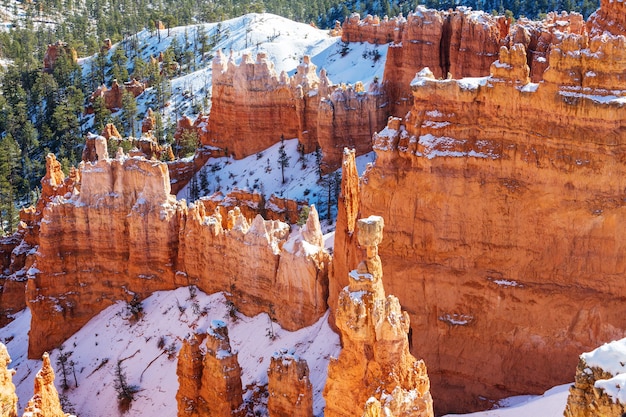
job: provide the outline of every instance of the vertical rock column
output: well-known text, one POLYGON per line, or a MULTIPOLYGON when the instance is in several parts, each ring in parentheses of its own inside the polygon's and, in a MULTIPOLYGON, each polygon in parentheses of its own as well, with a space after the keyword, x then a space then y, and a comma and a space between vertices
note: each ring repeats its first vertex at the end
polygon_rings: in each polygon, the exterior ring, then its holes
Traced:
POLYGON ((206 403, 211 415, 220 416, 236 415, 243 403, 242 394, 241 370, 238 360, 237 352, 232 352, 228 334, 228 330, 225 323, 219 320, 213 320, 208 331, 206 343, 206 352, 203 363, 202 385, 200 395, 206 403))
POLYGON ((313 417, 313 406, 312 387, 309 377, 309 369, 305 360, 297 357, 291 353, 284 350, 277 353, 272 356, 270 366, 268 370, 268 389, 269 393, 268 406, 269 417, 313 417))
POLYGON ((23 417, 69 417, 70 415, 63 412, 57 391, 54 384, 55 374, 50 362, 49 354, 47 352, 43 354, 43 360, 42 367, 35 377, 34 386, 34 395, 29 401, 24 412, 23 417))
POLYGON ((202 386, 203 362, 203 357, 201 345, 206 335, 194 334, 184 340, 178 356, 177 371, 179 386, 176 397, 178 408, 178 417, 196 417, 203 414, 206 409, 206 405, 203 400, 198 397, 202 386))
POLYGON ((17 403, 18 399, 15 393, 15 386, 12 381, 13 371, 8 369, 8 365, 11 361, 6 346, 0 342, 0 417, 17 417, 17 403))
POLYGON ((429 390, 430 384, 424 362, 410 355, 407 336, 410 326, 408 314, 402 311, 398 299, 391 295, 386 297, 382 281, 382 264, 378 252, 378 245, 382 239, 383 219, 377 215, 357 221, 357 234, 359 245, 367 250, 366 258, 349 275, 349 285, 340 293, 336 315, 336 323, 342 338, 343 348, 338 359, 329 363, 328 378, 324 394, 326 401, 325 417, 355 416, 376 414, 377 409, 381 415, 396 416, 430 417, 434 415, 432 400, 429 390))

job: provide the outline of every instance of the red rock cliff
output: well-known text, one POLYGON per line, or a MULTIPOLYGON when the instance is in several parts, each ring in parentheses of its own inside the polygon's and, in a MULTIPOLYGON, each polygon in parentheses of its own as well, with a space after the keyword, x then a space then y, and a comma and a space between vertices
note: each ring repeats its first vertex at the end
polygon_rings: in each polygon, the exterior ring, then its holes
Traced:
MULTIPOLYGON (((397 294, 411 316, 413 344, 428 363, 439 412, 464 411, 489 406, 478 398, 495 399, 519 393, 539 393, 554 385, 570 381, 579 353, 624 335, 626 312, 620 295, 626 290, 622 277, 626 270, 623 254, 626 241, 617 231, 626 218, 624 202, 626 185, 623 100, 626 93, 618 75, 624 69, 622 39, 606 35, 586 42, 584 36, 570 35, 553 48, 544 83, 527 84, 528 70, 521 46, 503 52, 493 68, 494 76, 476 80, 437 80, 426 72, 413 83, 414 106, 405 120, 391 119, 386 129, 374 137, 377 160, 361 181, 359 210, 345 203, 348 212, 372 213, 386 217, 387 238, 379 246, 388 291, 397 294), (604 89, 595 79, 604 80, 604 89)), ((330 294, 348 284, 345 274, 358 253, 347 222, 351 215, 338 216, 336 242, 344 242, 354 249, 335 252, 330 294)), ((345 183, 357 184, 356 178, 345 183)))
POLYGON ((255 62, 245 54, 240 64, 236 65, 219 51, 213 63, 213 105, 208 124, 194 123, 202 144, 223 149, 237 158, 242 158, 251 155, 279 142, 281 138, 298 138, 307 153, 314 151, 319 144, 322 148, 324 171, 333 170, 339 167, 343 146, 356 146, 359 154, 371 151, 371 134, 383 126, 387 115, 385 106, 387 102, 385 94, 376 84, 367 92, 361 84, 353 86, 332 86, 323 70, 317 76, 315 67, 306 56, 291 79, 284 73, 279 75, 273 70, 273 65, 264 54, 259 54, 255 62))
POLYGON ((314 323, 327 309, 327 271, 330 258, 323 248, 321 231, 315 210, 311 210, 307 225, 298 232, 290 235, 288 225, 276 220, 263 220, 259 215, 250 221, 236 208, 227 213, 226 227, 222 226, 221 214, 209 215, 201 204, 188 207, 171 196, 167 164, 119 154, 115 159, 108 159, 105 138, 95 138, 96 162, 81 163, 80 181, 71 192, 52 200, 43 208, 38 237, 39 248, 33 257, 34 263, 28 271, 26 298, 32 314, 28 355, 35 358, 43 351, 57 346, 99 312, 117 300, 130 300, 135 294, 141 299, 154 292, 194 284, 207 293, 229 290, 240 311, 249 315, 274 311, 274 319, 287 329, 294 330, 314 323))
POLYGON ((403 115, 410 109, 412 98, 409 85, 415 74, 425 67, 429 67, 436 78, 447 78, 449 73, 453 78, 487 76, 491 63, 496 60, 501 42, 508 34, 509 22, 502 16, 496 17, 484 12, 476 12, 466 8, 460 7, 453 11, 438 11, 418 6, 415 12, 409 14, 402 28, 399 39, 390 44, 385 65, 384 79, 391 106, 390 115, 403 115))

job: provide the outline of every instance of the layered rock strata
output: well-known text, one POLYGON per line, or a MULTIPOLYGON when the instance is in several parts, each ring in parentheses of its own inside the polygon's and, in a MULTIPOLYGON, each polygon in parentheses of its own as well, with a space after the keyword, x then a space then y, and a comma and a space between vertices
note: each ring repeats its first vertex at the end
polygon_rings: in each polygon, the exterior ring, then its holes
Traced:
POLYGON ((626 266, 622 255, 626 242, 617 231, 626 218, 624 161, 626 157, 624 99, 626 93, 619 74, 624 69, 622 38, 608 35, 585 42, 586 37, 571 34, 553 48, 544 83, 528 83, 528 70, 523 47, 504 49, 493 67, 494 76, 477 79, 439 80, 426 70, 412 83, 414 105, 406 119, 390 119, 388 127, 374 137, 377 162, 363 176, 357 198, 353 198, 358 178, 344 179, 342 215, 338 216, 335 244, 348 249, 335 250, 330 295, 349 283, 344 274, 359 259, 350 221, 358 211, 386 217, 388 238, 379 246, 388 290, 398 295, 411 317, 412 341, 428 363, 439 412, 463 412, 489 406, 487 401, 521 393, 539 393, 550 387, 569 381, 579 353, 624 335, 623 276, 626 266), (603 81, 595 85, 589 78, 603 81))
POLYGON ((476 77, 489 75, 490 65, 497 59, 502 40, 509 34, 509 21, 503 16, 495 17, 484 12, 476 12, 464 7, 460 7, 453 11, 438 11, 418 6, 415 12, 409 14, 404 23, 399 24, 401 32, 398 39, 389 45, 384 75, 385 87, 390 103, 390 115, 404 115, 410 109, 412 97, 409 85, 416 73, 425 67, 429 67, 436 78, 447 78, 476 77))
POLYGON ((571 387, 564 415, 568 417, 591 417, 595 416, 622 417, 626 411, 626 398, 621 388, 626 381, 626 371, 623 358, 625 353, 626 341, 622 339, 604 345, 591 352, 585 353, 580 356, 576 371, 575 384, 571 387))
POLYGON ((333 170, 340 165, 342 148, 348 145, 357 147, 359 153, 369 152, 371 148, 371 134, 382 127, 386 118, 386 99, 381 87, 374 82, 367 91, 361 84, 353 86, 333 86, 323 70, 317 75, 315 65, 305 56, 295 75, 289 78, 286 73, 276 74, 272 63, 265 54, 259 54, 254 62, 248 55, 242 56, 239 66, 219 52, 213 62, 213 105, 207 125, 197 121, 193 124, 203 145, 218 147, 237 158, 242 158, 259 152, 280 141, 281 137, 288 138, 298 138, 305 153, 313 152, 317 146, 322 146, 324 171, 333 170), (242 141, 241 137, 254 138, 254 140, 242 141))
POLYGON ((525 48, 527 52, 527 63, 530 69, 531 82, 540 82, 543 78, 543 73, 549 67, 550 50, 553 45, 558 43, 568 34, 584 35, 588 32, 582 15, 575 13, 570 14, 563 12, 559 14, 551 11, 542 21, 534 21, 523 18, 520 19, 511 27, 509 35, 503 40, 506 46, 510 47, 516 44, 522 44, 525 48))
POLYGON ((12 381, 12 377, 15 371, 8 369, 8 365, 11 361, 6 346, 0 342, 0 417, 17 417, 17 408, 18 398, 15 392, 15 386, 12 381))
POLYGON ((354 13, 345 19, 341 29, 341 38, 342 42, 367 42, 373 44, 383 44, 393 42, 397 43, 402 42, 403 29, 406 23, 406 19, 401 16, 390 18, 386 16, 382 19, 377 16, 367 15, 363 20, 358 13, 354 13))
POLYGON ((44 352, 42 366, 35 377, 34 384, 34 395, 28 402, 24 411, 23 417, 73 417, 62 410, 58 393, 54 385, 55 375, 51 365, 49 355, 44 352))
POLYGON ((47 154, 46 159, 46 173, 41 182, 41 194, 36 206, 27 208, 20 212, 20 221, 17 232, 13 235, 0 240, 0 252, 3 268, 0 274, 0 323, 9 322, 12 314, 16 313, 26 307, 26 303, 24 295, 27 277, 26 273, 33 263, 36 250, 39 243, 39 230, 45 206, 59 196, 70 195, 80 179, 78 171, 72 168, 67 179, 62 171, 61 165, 53 154, 47 154))
POLYGON ((623 2, 611 0, 600 0, 600 8, 593 14, 590 17, 587 24, 591 35, 601 35, 606 32, 615 35, 626 35, 626 6, 623 2))
POLYGON ((269 396, 267 405, 269 417, 313 417, 313 402, 312 385, 309 379, 309 369, 307 363, 304 359, 296 357, 293 353, 285 350, 281 350, 272 356, 268 373, 268 388, 269 396))
POLYGON ((28 356, 37 357, 44 351, 57 346, 99 312, 118 300, 142 299, 154 291, 193 285, 207 293, 227 290, 240 311, 249 315, 273 311, 275 320, 284 328, 294 330, 314 323, 327 309, 328 280, 327 273, 330 258, 323 248, 321 230, 316 210, 311 210, 306 226, 290 235, 288 225, 276 220, 263 220, 260 215, 248 220, 237 207, 227 212, 225 227, 219 210, 208 214, 202 204, 188 206, 171 195, 167 164, 119 154, 110 160, 104 138, 95 140, 97 162, 82 162, 78 183, 68 192, 50 201, 42 210, 37 250, 33 255, 33 265, 28 271, 26 298, 32 314, 28 356))
POLYGON ((329 363, 328 378, 324 393, 326 401, 325 417, 343 416, 376 415, 430 417, 434 415, 429 381, 425 364, 411 355, 407 335, 410 328, 409 314, 401 310, 399 299, 394 296, 386 296, 382 280, 383 275, 381 259, 378 255, 378 246, 382 240, 383 218, 373 216, 357 221, 357 237, 360 245, 366 252, 366 258, 349 275, 349 284, 340 292, 335 319, 342 341, 342 350, 338 358, 329 363), (379 414, 373 413, 374 409, 380 410, 379 414))
POLYGON ((237 357, 237 352, 231 349, 227 326, 223 321, 213 320, 206 334, 191 336, 191 340, 185 340, 179 356, 177 371, 179 382, 179 389, 177 396, 179 416, 202 416, 206 415, 227 416, 241 416, 245 415, 243 407, 241 372, 237 357))

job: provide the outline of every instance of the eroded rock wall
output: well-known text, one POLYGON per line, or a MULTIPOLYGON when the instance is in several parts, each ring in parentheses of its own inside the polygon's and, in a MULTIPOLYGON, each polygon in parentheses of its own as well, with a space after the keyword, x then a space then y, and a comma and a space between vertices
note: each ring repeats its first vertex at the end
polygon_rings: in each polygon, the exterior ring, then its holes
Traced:
POLYGON ((238 208, 228 211, 224 224, 219 209, 214 213, 207 213, 203 204, 188 206, 170 194, 170 184, 167 165, 158 161, 118 154, 114 160, 109 158, 104 138, 95 138, 96 162, 82 163, 73 188, 49 201, 43 208, 39 219, 38 250, 32 254, 32 264, 27 273, 26 299, 32 313, 28 356, 37 357, 44 351, 56 347, 104 308, 119 300, 143 299, 154 291, 173 289, 180 286, 195 285, 204 292, 230 291, 232 300, 243 313, 250 315, 267 312, 284 328, 294 330, 314 323, 327 309, 329 255, 324 250, 317 212, 312 208, 306 226, 291 234, 288 225, 277 220, 265 220, 259 216, 247 219, 238 208))
POLYGON ((255 62, 247 55, 243 56, 239 65, 219 52, 213 62, 213 104, 208 124, 194 122, 194 126, 203 145, 217 147, 239 159, 260 152, 284 138, 298 138, 305 153, 311 153, 320 145, 323 153, 323 171, 331 171, 337 168, 341 161, 341 151, 344 146, 356 146, 359 154, 371 151, 371 135, 383 126, 387 116, 385 92, 376 84, 367 92, 360 83, 353 86, 333 86, 323 70, 317 75, 315 65, 305 56, 295 75, 290 78, 286 73, 276 74, 272 62, 263 54, 259 54, 255 62))
MULTIPOLYGON (((361 179, 358 211, 344 201, 344 210, 385 216, 388 237, 379 246, 388 291, 396 294, 411 316, 412 343, 426 360, 439 412, 467 411, 490 406, 479 397, 491 400, 520 393, 539 392, 570 380, 579 353, 624 335, 623 275, 626 268, 623 255, 626 243, 618 231, 626 218, 624 173, 626 117, 623 112, 624 91, 617 76, 600 76, 599 68, 623 68, 621 46, 623 39, 606 35, 599 41, 572 34, 554 47, 554 73, 541 84, 527 83, 528 70, 522 46, 504 50, 493 68, 494 76, 475 80, 445 81, 425 72, 412 84, 414 104, 406 119, 391 119, 387 128, 375 136, 376 163, 361 179), (593 70, 608 86, 586 84, 585 74, 593 70), (577 41, 577 53, 569 43, 577 41)), ((339 216, 335 241, 352 247, 335 253, 330 293, 348 284, 344 272, 358 260, 358 247, 351 236, 347 214, 339 216)), ((357 179, 347 179, 346 184, 357 184, 357 179)))
POLYGON ((34 392, 33 396, 28 402, 24 411, 23 417, 73 417, 62 410, 58 393, 54 384, 55 374, 50 362, 49 354, 44 352, 42 360, 42 366, 35 376, 34 385, 34 392))

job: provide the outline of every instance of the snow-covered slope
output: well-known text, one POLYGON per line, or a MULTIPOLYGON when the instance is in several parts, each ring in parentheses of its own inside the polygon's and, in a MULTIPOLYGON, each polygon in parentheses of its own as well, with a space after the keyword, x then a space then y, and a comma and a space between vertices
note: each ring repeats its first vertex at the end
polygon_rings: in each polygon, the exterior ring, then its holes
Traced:
MULTIPOLYGON (((148 63, 150 57, 156 57, 170 46, 175 37, 182 51, 196 52, 193 72, 183 68, 184 74, 171 80, 172 90, 171 105, 163 110, 165 120, 173 122, 184 113, 194 118, 200 110, 209 111, 208 107, 203 107, 206 99, 210 102, 212 78, 211 61, 217 50, 222 50, 227 54, 232 53, 237 63, 245 53, 254 56, 263 51, 274 64, 277 72, 285 71, 292 76, 303 56, 308 54, 318 70, 325 68, 331 81, 336 84, 343 83, 353 84, 358 81, 369 83, 376 77, 382 79, 387 50, 387 45, 378 46, 362 43, 352 43, 344 47, 340 38, 329 36, 328 31, 322 30, 275 15, 265 14, 249 14, 222 22, 172 28, 158 33, 145 29, 132 38, 137 42, 141 58, 148 63), (200 49, 198 31, 204 31, 213 45, 204 55, 197 53, 200 49), (372 58, 374 49, 378 51, 378 60, 372 58)), ((155 107, 153 102, 154 88, 150 88, 138 98, 138 114, 141 119, 149 107, 155 107)), ((82 66, 84 76, 88 77, 95 60, 93 56, 79 61, 82 66)), ((124 47, 124 43, 117 43, 108 53, 109 58, 117 48, 124 47)), ((85 127, 90 127, 93 116, 88 116, 85 127)), ((127 63, 132 74, 132 55, 127 63)))
MULTIPOLYGON (((326 315, 313 325, 295 332, 287 332, 271 321, 265 313, 250 318, 237 313, 237 319, 233 321, 223 293, 207 295, 195 289, 181 288, 174 291, 155 293, 143 302, 144 317, 135 323, 130 322, 126 304, 120 302, 106 309, 65 342, 62 352, 58 349, 50 354, 57 375, 56 384, 65 399, 66 410, 71 409, 82 417, 114 416, 119 414, 115 381, 115 369, 119 360, 123 360, 122 365, 130 385, 136 385, 139 390, 126 416, 175 416, 177 407, 175 397, 178 386, 176 371, 176 354, 180 348, 182 339, 192 332, 206 330, 212 319, 227 321, 232 347, 239 352, 238 358, 242 369, 242 384, 265 384, 271 355, 282 348, 295 349, 296 354, 308 361, 315 399, 314 408, 316 415, 321 415, 324 404, 321 394, 325 382, 327 365, 331 356, 337 356, 339 351, 339 338, 329 327, 326 315), (74 361, 73 370, 67 371, 69 390, 62 390, 63 378, 57 361, 60 354, 69 354, 68 361, 74 361), (270 328, 276 337, 272 340, 269 336, 270 328)), ((13 380, 17 388, 21 410, 32 395, 34 376, 41 365, 40 361, 27 359, 26 355, 30 313, 27 309, 17 315, 13 322, 0 330, 0 340, 6 344, 13 361, 11 367, 16 370, 13 380)))

